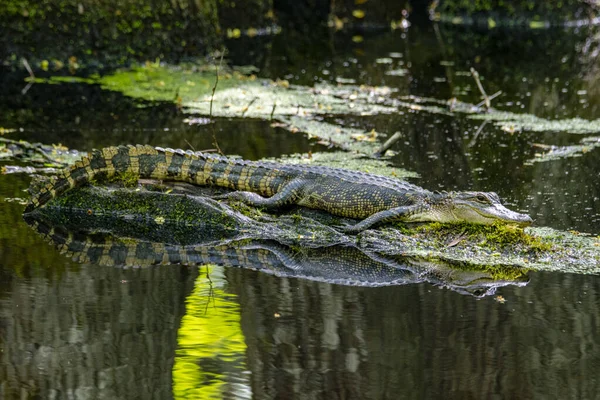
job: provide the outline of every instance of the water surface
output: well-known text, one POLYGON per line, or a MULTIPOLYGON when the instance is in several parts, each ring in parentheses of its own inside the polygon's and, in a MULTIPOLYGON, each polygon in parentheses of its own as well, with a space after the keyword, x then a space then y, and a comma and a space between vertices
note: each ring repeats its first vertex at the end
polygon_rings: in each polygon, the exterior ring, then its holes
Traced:
MULTIPOLYGON (((22 206, 14 202, 0 202, 0 398, 147 398, 366 399, 431 398, 596 398, 600 390, 600 277, 532 272, 528 286, 500 288, 496 295, 479 299, 427 284, 374 288, 359 288, 272 276, 239 268, 170 266, 122 269, 73 263, 36 235, 21 219, 22 206)), ((592 32, 551 30, 480 32, 466 29, 415 25, 406 32, 366 32, 362 43, 354 43, 348 35, 329 33, 326 39, 283 32, 280 36, 253 42, 252 58, 241 49, 230 56, 237 64, 255 64, 263 77, 287 79, 298 84, 351 79, 358 84, 385 85, 398 89, 398 94, 477 102, 481 100, 468 68, 477 68, 488 93, 505 92, 492 103, 496 108, 553 119, 599 117, 597 45, 592 32)), ((512 208, 529 213, 541 225, 600 235, 600 147, 571 158, 529 163, 540 150, 535 144, 566 145, 579 143, 582 134, 509 132, 471 119, 399 110, 395 115, 344 119, 348 124, 389 134, 400 130, 404 136, 394 147, 393 164, 420 173, 416 183, 431 189, 476 189, 497 191, 512 208)), ((24 74, 1 74, 0 127, 19 129, 8 137, 65 145, 82 150, 123 143, 146 143, 168 147, 213 149, 215 136, 222 151, 252 159, 327 149, 298 134, 292 134, 263 121, 217 120, 210 124, 190 125, 173 105, 138 104, 118 94, 83 85, 34 85, 22 95, 24 74)), ((30 178, 23 175, 0 175, 0 198, 24 197, 30 178)))

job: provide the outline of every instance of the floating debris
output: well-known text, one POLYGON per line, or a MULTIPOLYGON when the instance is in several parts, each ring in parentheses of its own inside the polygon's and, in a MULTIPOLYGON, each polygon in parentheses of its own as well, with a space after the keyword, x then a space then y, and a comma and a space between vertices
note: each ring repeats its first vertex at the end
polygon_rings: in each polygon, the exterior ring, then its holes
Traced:
POLYGON ((551 161, 574 157, 580 157, 596 148, 600 147, 600 136, 598 137, 585 137, 578 145, 562 146, 558 146, 539 144, 534 144, 534 146, 543 150, 543 153, 536 153, 535 157, 526 161, 524 165, 532 165, 533 163, 551 161))

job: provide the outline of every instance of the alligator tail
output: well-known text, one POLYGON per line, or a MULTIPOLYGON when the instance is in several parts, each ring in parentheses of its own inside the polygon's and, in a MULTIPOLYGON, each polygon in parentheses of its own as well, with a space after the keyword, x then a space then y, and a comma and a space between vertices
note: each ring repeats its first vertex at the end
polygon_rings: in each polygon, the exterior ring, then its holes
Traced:
POLYGON ((25 209, 25 214, 32 211, 73 188, 82 186, 95 180, 108 179, 119 175, 126 174, 137 177, 151 177, 145 175, 144 168, 140 168, 140 155, 147 155, 153 158, 166 156, 151 146, 140 145, 136 146, 127 146, 107 147, 100 150, 94 150, 87 156, 78 161, 72 166, 64 169, 58 176, 53 178, 50 182, 33 193, 25 209))
POLYGON ((158 148, 146 145, 106 147, 100 150, 93 150, 90 154, 64 170, 47 184, 38 189, 32 191, 30 200, 25 209, 25 214, 32 211, 70 190, 97 181, 105 181, 114 178, 126 181, 143 178, 186 182, 199 185, 218 186, 236 190, 244 190, 253 191, 264 196, 272 196, 281 183, 286 179, 285 173, 269 165, 247 161, 232 159, 208 153, 158 148))

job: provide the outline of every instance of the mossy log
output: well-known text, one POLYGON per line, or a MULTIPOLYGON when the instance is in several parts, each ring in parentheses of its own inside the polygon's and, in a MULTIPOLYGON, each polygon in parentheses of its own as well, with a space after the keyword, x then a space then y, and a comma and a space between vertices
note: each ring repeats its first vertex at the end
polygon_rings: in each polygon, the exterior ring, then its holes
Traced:
POLYGON ((72 191, 54 200, 38 211, 49 225, 80 229, 84 225, 89 232, 107 232, 118 237, 184 246, 223 243, 240 238, 270 240, 295 248, 324 248, 337 245, 354 246, 361 251, 381 257, 416 257, 422 260, 437 261, 487 270, 501 271, 514 269, 591 274, 600 273, 600 238, 569 232, 562 232, 547 228, 520 228, 504 225, 491 226, 426 224, 407 224, 389 225, 363 232, 355 236, 338 232, 333 226, 355 222, 348 219, 341 219, 323 212, 297 207, 275 215, 237 203, 226 204, 209 198, 220 192, 215 189, 182 184, 169 185, 144 182, 144 186, 123 188, 87 187, 72 191))

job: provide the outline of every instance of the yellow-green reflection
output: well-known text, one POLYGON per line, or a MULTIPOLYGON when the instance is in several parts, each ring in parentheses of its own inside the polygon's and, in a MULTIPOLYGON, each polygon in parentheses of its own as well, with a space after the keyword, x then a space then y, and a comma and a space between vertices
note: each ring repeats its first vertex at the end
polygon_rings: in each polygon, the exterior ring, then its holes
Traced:
POLYGON ((186 314, 182 319, 178 335, 178 347, 173 369, 173 391, 175 399, 203 399, 222 398, 225 393, 237 393, 241 397, 248 393, 247 378, 245 362, 246 346, 240 323, 240 308, 235 295, 225 292, 226 281, 223 276, 223 267, 207 266, 201 268, 200 274, 195 283, 194 289, 186 300, 186 314))

